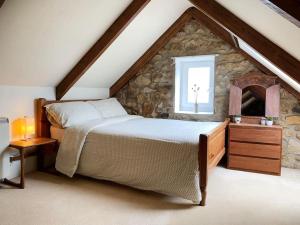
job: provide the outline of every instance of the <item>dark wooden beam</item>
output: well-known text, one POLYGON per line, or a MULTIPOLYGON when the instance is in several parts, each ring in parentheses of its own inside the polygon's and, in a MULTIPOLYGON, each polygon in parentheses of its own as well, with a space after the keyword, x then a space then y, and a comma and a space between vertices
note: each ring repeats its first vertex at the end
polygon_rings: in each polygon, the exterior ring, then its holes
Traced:
POLYGON ((277 13, 281 15, 291 22, 295 24, 296 26, 300 28, 300 0, 261 0, 262 2, 273 10, 277 13))
POLYGON ((296 81, 300 84, 300 62, 295 58, 284 50, 272 42, 268 39, 232 13, 214 0, 190 0, 198 9, 207 15, 211 18, 217 23, 225 28, 236 36, 240 38, 261 54, 271 62, 287 74, 296 81))
POLYGON ((217 35, 233 47, 236 51, 242 55, 253 64, 262 72, 269 75, 274 76, 276 76, 278 81, 284 89, 285 89, 291 94, 299 100, 300 100, 300 93, 293 88, 270 70, 262 64, 259 62, 246 52, 242 50, 239 46, 239 44, 236 36, 235 36, 223 27, 221 26, 212 19, 200 11, 195 8, 190 8, 190 12, 195 20, 198 22, 203 24, 209 29, 216 35, 217 35))
POLYGON ((103 53, 113 42, 130 23, 139 13, 151 0, 133 0, 132 2, 114 22, 106 31, 102 36, 93 46, 81 59, 66 76, 56 87, 56 99, 60 100, 67 92, 82 76, 90 67, 103 53))
POLYGON ((144 55, 136 61, 130 69, 125 73, 121 77, 110 89, 110 96, 113 96, 133 78, 135 77, 139 70, 145 66, 159 51, 185 24, 185 23, 191 19, 194 19, 208 28, 213 33, 221 38, 226 42, 232 46, 237 52, 241 54, 248 60, 252 63, 261 71, 269 75, 277 76, 279 82, 286 90, 292 94, 297 98, 300 99, 300 94, 289 85, 282 80, 275 74, 251 56, 240 48, 238 42, 237 37, 235 36, 219 24, 202 12, 195 8, 191 7, 183 13, 181 17, 150 47, 144 55))
POLYGON ((194 7, 193 6, 190 10, 190 12, 193 18, 194 19, 205 26, 217 36, 224 40, 226 42, 234 46, 235 44, 234 39, 233 39, 231 34, 225 29, 222 28, 205 14, 200 11, 194 7))
POLYGON ((275 76, 277 77, 277 80, 283 88, 291 94, 296 98, 299 100, 300 100, 300 93, 297 91, 292 87, 284 81, 274 73, 262 64, 255 59, 250 55, 241 49, 239 48, 235 49, 241 54, 249 61, 253 64, 262 72, 268 75, 275 76))
POLYGON ((172 25, 147 51, 121 76, 120 79, 115 82, 110 88, 110 96, 114 96, 117 92, 129 82, 129 80, 136 76, 136 75, 140 69, 146 65, 168 42, 186 23, 188 21, 192 18, 190 11, 191 11, 191 7, 183 13, 172 25))
POLYGON ((5 1, 6 0, 0 0, 0 9, 2 7, 5 1))
POLYGON ((253 64, 262 72, 269 75, 276 76, 278 81, 281 85, 284 88, 291 94, 295 97, 300 100, 300 93, 298 92, 289 85, 266 67, 240 48, 239 45, 238 41, 236 36, 235 36, 223 27, 218 24, 213 20, 202 12, 198 10, 195 8, 191 8, 190 12, 195 20, 200 23, 204 25, 209 29, 216 35, 223 39, 226 42, 232 46, 236 51, 242 55, 253 64))
POLYGON ((188 21, 194 18, 195 20, 200 22, 208 28, 214 33, 230 44, 234 44, 232 37, 227 31, 223 29, 219 29, 219 25, 217 24, 207 16, 199 11, 195 7, 191 7, 184 12, 172 25, 144 54, 117 80, 110 88, 110 96, 113 96, 133 78, 134 78, 141 68, 142 68, 162 49, 176 33, 180 31, 188 21))

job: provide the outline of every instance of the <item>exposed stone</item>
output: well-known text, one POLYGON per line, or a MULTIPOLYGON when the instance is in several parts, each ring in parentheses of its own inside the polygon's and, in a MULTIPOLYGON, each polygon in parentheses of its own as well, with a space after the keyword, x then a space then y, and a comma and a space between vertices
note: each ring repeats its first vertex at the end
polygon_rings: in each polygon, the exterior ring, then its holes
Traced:
POLYGON ((285 114, 287 114, 291 113, 291 109, 293 105, 289 100, 290 99, 282 99, 281 97, 281 112, 285 114))
MULTIPOLYGON (((148 117, 167 118, 186 120, 220 121, 225 119, 228 115, 228 98, 230 83, 232 79, 237 78, 251 71, 258 71, 258 69, 233 48, 211 32, 204 26, 195 21, 191 21, 186 24, 183 29, 174 36, 145 67, 141 69, 133 79, 123 88, 116 95, 124 106, 129 114, 137 114, 148 117), (178 114, 174 113, 174 66, 173 57, 200 55, 206 55, 208 54, 219 54, 216 58, 215 74, 215 113, 211 115, 178 114)), ((299 159, 300 151, 300 106, 299 101, 288 92, 281 88, 280 92, 281 100, 281 113, 278 122, 284 129, 283 134, 283 156, 282 165, 288 167, 300 169, 300 163, 299 159)))
POLYGON ((295 155, 293 154, 287 154, 283 156, 282 159, 282 166, 287 167, 295 168, 295 155))
POLYGON ((298 157, 297 156, 295 157, 296 156, 291 156, 289 159, 290 163, 291 162, 293 163, 291 165, 293 166, 288 165, 288 166, 296 169, 300 169, 300 161, 298 157))
POLYGON ((287 116, 286 119, 286 123, 289 125, 300 125, 300 115, 294 115, 292 116, 287 116))
POLYGON ((148 116, 152 114, 154 108, 152 104, 149 102, 145 102, 143 105, 143 115, 148 116))
POLYGON ((291 153, 298 154, 296 153, 300 154, 300 142, 295 138, 291 138, 288 143, 288 152, 291 153))
POLYGON ((293 167, 293 168, 298 169, 300 169, 300 161, 299 163, 295 163, 293 167))
POLYGON ((294 136, 294 133, 296 133, 292 130, 288 129, 284 129, 284 136, 286 137, 290 137, 294 136))
POLYGON ((153 59, 154 62, 158 62, 162 60, 162 56, 160 55, 156 55, 153 59))
POLYGON ((145 87, 143 90, 144 93, 150 93, 155 92, 155 90, 148 87, 145 87))
POLYGON ((140 94, 138 95, 137 96, 137 104, 143 104, 145 102, 145 98, 144 95, 140 94))
POLYGON ((150 84, 151 82, 152 81, 148 78, 143 76, 138 76, 135 81, 135 83, 139 86, 146 86, 150 84))
POLYGON ((285 155, 288 154, 287 148, 288 150, 287 146, 288 148, 288 141, 285 139, 283 139, 283 144, 282 142, 283 150, 282 152, 284 156, 285 155))
POLYGON ((300 113, 300 105, 296 105, 298 106, 293 107, 292 111, 295 113, 300 113))
POLYGON ((299 162, 300 162, 300 154, 295 154, 295 160, 299 162))
POLYGON ((151 97, 151 102, 159 102, 161 103, 157 106, 158 108, 160 104, 162 106, 163 105, 161 101, 161 96, 159 92, 156 92, 152 94, 151 97))

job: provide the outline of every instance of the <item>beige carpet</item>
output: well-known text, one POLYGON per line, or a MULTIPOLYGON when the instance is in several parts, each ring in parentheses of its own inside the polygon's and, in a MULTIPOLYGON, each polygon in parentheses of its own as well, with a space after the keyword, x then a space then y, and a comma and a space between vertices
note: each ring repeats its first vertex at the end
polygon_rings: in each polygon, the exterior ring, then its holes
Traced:
POLYGON ((277 224, 300 225, 300 170, 283 169, 282 177, 273 176, 229 170, 219 167, 212 172, 209 181, 207 207, 192 206, 188 201, 176 198, 168 197, 150 192, 144 192, 107 182, 99 181, 78 177, 73 179, 37 172, 27 175, 26 190, 0 188, 0 225, 95 225, 199 225, 236 225, 273 225, 277 224))

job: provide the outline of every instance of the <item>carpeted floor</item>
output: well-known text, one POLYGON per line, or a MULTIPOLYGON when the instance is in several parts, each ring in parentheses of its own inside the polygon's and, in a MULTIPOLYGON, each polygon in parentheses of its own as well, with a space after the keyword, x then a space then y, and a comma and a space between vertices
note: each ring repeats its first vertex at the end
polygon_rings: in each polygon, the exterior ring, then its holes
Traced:
POLYGON ((69 179, 65 177, 36 172, 26 175, 26 189, 22 190, 16 189, 0 188, 0 225, 211 225, 278 225, 300 225, 300 170, 284 169, 281 177, 229 170, 219 167, 210 175, 207 202, 207 207, 193 206, 187 201, 150 192, 144 192, 108 182, 92 180, 80 177, 69 179))

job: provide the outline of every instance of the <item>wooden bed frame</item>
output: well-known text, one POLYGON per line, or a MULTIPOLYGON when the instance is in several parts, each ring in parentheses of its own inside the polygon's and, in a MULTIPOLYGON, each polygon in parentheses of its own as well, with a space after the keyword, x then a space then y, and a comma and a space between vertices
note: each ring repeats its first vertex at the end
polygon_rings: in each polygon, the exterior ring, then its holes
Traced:
MULTIPOLYGON (((199 169, 199 181, 202 199, 199 205, 201 206, 205 206, 206 202, 208 177, 209 171, 217 165, 225 154, 225 148, 226 130, 230 119, 226 119, 225 121, 209 133, 207 134, 200 134, 199 139, 199 151, 198 155, 199 169)), ((38 137, 50 137, 50 129, 51 125, 47 118, 46 113, 45 106, 49 104, 56 103, 68 102, 81 101, 95 101, 100 99, 79 100, 75 100, 49 101, 43 98, 41 98, 36 100, 36 132, 38 137)))

